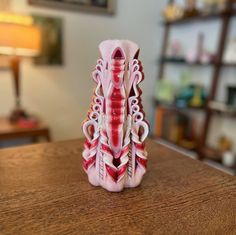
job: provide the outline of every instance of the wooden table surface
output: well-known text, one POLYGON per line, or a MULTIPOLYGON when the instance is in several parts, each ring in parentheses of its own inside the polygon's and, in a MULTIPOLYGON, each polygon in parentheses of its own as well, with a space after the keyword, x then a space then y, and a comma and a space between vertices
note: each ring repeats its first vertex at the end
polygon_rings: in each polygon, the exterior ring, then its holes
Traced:
POLYGON ((59 235, 68 234, 205 234, 218 234, 223 235, 236 234, 236 178, 209 167, 200 162, 191 159, 149 140, 146 147, 149 152, 149 163, 148 171, 143 180, 141 186, 134 189, 127 189, 121 193, 110 193, 101 188, 92 186, 88 183, 87 178, 81 167, 82 140, 74 140, 65 142, 42 144, 25 147, 0 150, 0 235, 11 234, 17 235, 22 234, 55 234, 59 235))

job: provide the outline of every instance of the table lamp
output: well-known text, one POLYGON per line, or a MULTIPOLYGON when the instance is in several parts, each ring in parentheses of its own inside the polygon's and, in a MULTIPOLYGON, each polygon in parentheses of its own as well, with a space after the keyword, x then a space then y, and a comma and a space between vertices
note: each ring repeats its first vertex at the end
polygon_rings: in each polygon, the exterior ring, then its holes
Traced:
POLYGON ((26 112, 22 109, 21 104, 20 79, 20 62, 22 57, 32 57, 36 56, 40 54, 41 44, 41 34, 40 30, 33 22, 33 18, 30 16, 6 12, 0 12, 0 54, 6 55, 10 55, 10 67, 12 71, 14 82, 15 106, 13 111, 10 116, 10 120, 14 122, 18 121, 19 119, 27 117, 26 112))

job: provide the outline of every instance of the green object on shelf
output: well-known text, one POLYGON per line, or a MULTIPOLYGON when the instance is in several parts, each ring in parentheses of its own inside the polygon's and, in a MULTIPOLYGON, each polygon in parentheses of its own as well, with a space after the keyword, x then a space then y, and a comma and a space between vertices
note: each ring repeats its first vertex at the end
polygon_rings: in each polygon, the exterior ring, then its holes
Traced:
POLYGON ((195 90, 194 94, 192 98, 189 103, 191 107, 192 106, 195 107, 199 107, 203 106, 204 101, 203 101, 201 93, 202 93, 202 88, 200 87, 196 87, 195 90))
POLYGON ((161 79, 156 83, 155 92, 155 98, 159 101, 165 103, 173 103, 175 96, 174 84, 169 81, 165 79, 161 79))

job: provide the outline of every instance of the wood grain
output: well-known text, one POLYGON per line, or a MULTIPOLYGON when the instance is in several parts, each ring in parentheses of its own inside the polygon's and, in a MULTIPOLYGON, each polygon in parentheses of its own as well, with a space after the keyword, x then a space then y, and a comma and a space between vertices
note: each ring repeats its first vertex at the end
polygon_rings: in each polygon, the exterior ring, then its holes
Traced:
POLYGON ((42 144, 25 147, 0 150, 0 234, 81 234, 225 234, 236 234, 236 178, 211 168, 199 162, 188 158, 154 142, 149 140, 147 146, 149 153, 149 167, 141 186, 134 189, 127 189, 121 193, 110 193, 101 188, 92 186, 88 183, 87 178, 81 167, 82 140, 71 141, 48 144, 42 144))

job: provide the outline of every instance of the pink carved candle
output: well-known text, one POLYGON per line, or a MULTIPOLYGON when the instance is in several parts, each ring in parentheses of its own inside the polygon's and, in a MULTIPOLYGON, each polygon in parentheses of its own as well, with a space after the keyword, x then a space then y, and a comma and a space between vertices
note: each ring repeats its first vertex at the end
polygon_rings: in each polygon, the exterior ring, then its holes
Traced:
POLYGON ((89 182, 93 185, 97 186, 101 186, 110 191, 119 192, 125 187, 135 187, 139 185, 146 170, 147 160, 147 154, 144 143, 149 131, 148 125, 144 118, 145 114, 141 102, 141 91, 138 85, 144 78, 141 62, 138 60, 139 48, 136 43, 126 40, 108 40, 102 42, 99 46, 101 56, 92 75, 97 84, 90 109, 88 113, 88 117, 83 124, 83 131, 86 137, 83 154, 83 167, 88 175, 89 182))

